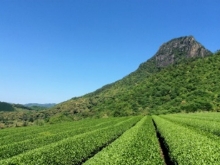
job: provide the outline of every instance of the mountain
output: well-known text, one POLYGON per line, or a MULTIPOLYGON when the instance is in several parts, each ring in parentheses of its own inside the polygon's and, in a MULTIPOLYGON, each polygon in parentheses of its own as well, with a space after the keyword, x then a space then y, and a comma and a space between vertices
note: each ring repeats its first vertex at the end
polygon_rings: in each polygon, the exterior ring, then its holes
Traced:
MULTIPOLYGON (((106 85, 99 89, 91 93, 85 95, 81 97, 73 98, 69 100, 59 104, 52 108, 51 111, 56 112, 60 112, 71 115, 84 117, 91 116, 96 116, 100 117, 105 116, 118 116, 131 115, 151 113, 159 107, 163 101, 157 103, 158 98, 155 98, 155 101, 151 101, 151 106, 145 105, 148 103, 154 98, 155 93, 159 93, 162 89, 161 85, 166 84, 166 81, 173 82, 177 77, 170 77, 170 79, 163 82, 152 84, 155 80, 153 79, 159 75, 164 78, 162 74, 168 70, 171 72, 175 72, 180 69, 178 67, 186 67, 190 61, 192 61, 198 58, 203 58, 212 54, 212 53, 203 46, 198 42, 197 42, 193 36, 186 36, 184 37, 176 38, 169 41, 163 44, 153 57, 148 60, 140 65, 138 69, 122 79, 111 84, 106 85), (147 88, 154 88, 154 93, 147 88), (181 64, 180 66, 177 64, 181 64)), ((167 91, 172 90, 172 86, 167 87, 167 91)))
POLYGON ((99 89, 95 92, 92 92, 92 94, 96 94, 96 92, 100 91, 102 91, 107 88, 120 84, 120 86, 127 86, 131 85, 132 86, 136 83, 145 79, 150 75, 158 72, 165 67, 170 65, 177 64, 185 60, 192 58, 204 57, 207 56, 212 55, 212 52, 207 49, 202 45, 198 42, 197 42, 193 36, 183 36, 185 37, 181 37, 173 39, 161 45, 159 49, 154 56, 145 62, 141 63, 138 69, 122 79, 114 83, 110 84, 107 85, 102 88, 99 89))
POLYGON ((46 110, 28 111, 24 111, 0 112, 0 127, 7 127, 15 125, 27 125, 35 123, 39 123, 48 122, 52 123, 64 120, 77 120, 88 117, 91 118, 96 118, 112 116, 142 115, 149 114, 161 114, 183 112, 208 111, 220 111, 220 54, 220 50, 213 54, 198 42, 191 36, 187 36, 174 39, 171 40, 161 46, 154 56, 139 66, 137 70, 131 73, 120 80, 102 87, 93 92, 92 92, 80 97, 76 97, 58 104, 46 110))

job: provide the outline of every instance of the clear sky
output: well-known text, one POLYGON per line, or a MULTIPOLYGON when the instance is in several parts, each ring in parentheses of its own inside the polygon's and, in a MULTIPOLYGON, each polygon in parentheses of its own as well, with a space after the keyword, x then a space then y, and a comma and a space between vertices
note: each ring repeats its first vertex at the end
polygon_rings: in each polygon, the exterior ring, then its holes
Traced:
POLYGON ((76 96, 80 96, 93 91, 105 85, 120 79, 137 69, 140 63, 144 62, 155 54, 161 44, 168 41, 173 38, 189 35, 193 35, 200 43, 213 52, 220 48, 220 0, 0 0, 0 101, 16 103, 58 103, 69 99, 76 96))

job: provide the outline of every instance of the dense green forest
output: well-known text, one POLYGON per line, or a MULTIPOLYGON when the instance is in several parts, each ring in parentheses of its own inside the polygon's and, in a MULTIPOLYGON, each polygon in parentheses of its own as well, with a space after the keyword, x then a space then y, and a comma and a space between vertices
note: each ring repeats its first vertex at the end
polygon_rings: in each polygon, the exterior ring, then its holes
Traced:
POLYGON ((15 109, 12 104, 11 104, 4 102, 0 102, 0 111, 14 111, 15 109))

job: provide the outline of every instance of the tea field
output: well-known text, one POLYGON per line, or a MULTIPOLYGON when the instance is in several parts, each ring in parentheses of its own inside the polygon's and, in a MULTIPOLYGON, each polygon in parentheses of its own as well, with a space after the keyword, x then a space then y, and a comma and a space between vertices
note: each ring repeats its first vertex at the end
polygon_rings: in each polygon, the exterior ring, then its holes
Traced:
POLYGON ((141 165, 148 164, 150 165, 179 164, 183 165, 188 164, 219 164, 220 160, 220 113, 193 113, 189 114, 176 114, 153 116, 138 116, 100 119, 87 119, 79 121, 48 125, 13 128, 9 128, 0 130, 0 165, 46 165, 50 164, 57 165, 77 165, 81 164, 90 165, 114 165, 118 164, 123 165, 141 165))

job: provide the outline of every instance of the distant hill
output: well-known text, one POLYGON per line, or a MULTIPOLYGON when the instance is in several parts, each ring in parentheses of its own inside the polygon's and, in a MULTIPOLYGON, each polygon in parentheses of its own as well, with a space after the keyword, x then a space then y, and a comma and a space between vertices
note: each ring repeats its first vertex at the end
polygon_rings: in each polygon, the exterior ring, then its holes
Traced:
POLYGON ((0 111, 10 112, 18 110, 42 110, 50 108, 56 105, 55 103, 40 104, 36 103, 32 103, 21 105, 23 104, 17 104, 4 102, 0 102, 0 111))
POLYGON ((8 112, 15 111, 19 109, 20 110, 32 110, 32 109, 21 104, 17 104, 2 102, 0 102, 0 111, 4 111, 8 112))
POLYGON ((29 107, 21 104, 12 104, 16 109, 23 110, 34 110, 29 107))
POLYGON ((33 110, 37 110, 37 111, 41 110, 45 110, 52 107, 56 105, 55 103, 40 104, 38 103, 30 103, 26 104, 23 104, 26 106, 32 109, 33 110))
POLYGON ((15 111, 15 109, 12 104, 4 102, 0 102, 0 111, 15 111))
POLYGON ((2 102, 0 102, 0 111, 4 111, 8 112, 15 111, 19 109, 20 110, 33 110, 29 107, 25 106, 21 104, 17 104, 2 102))
POLYGON ((48 103, 44 104, 34 103, 27 103, 29 104, 24 104, 24 106, 31 107, 35 106, 40 107, 44 107, 48 108, 52 107, 56 105, 55 103, 48 103))

